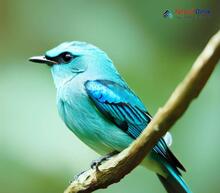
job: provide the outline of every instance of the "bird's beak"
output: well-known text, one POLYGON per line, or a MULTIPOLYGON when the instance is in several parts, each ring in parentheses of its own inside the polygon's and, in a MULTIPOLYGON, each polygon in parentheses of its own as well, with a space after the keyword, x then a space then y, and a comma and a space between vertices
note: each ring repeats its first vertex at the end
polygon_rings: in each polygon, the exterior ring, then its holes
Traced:
POLYGON ((37 63, 44 63, 50 66, 55 65, 53 64, 57 64, 58 63, 52 60, 47 59, 45 56, 34 56, 30 58, 29 57, 29 61, 37 63))

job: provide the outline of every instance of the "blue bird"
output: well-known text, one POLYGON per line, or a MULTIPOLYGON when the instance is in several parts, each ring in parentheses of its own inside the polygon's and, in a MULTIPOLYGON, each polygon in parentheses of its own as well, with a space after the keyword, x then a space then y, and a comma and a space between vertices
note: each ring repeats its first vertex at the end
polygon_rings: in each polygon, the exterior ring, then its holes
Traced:
MULTIPOLYGON (((31 57, 29 61, 40 63, 44 63, 50 66, 53 78, 57 91, 57 105, 60 116, 70 130, 85 143, 101 155, 109 154, 110 155, 116 152, 119 152, 128 147, 131 142, 137 138, 152 119, 147 109, 142 102, 128 86, 114 66, 112 61, 104 51, 90 44, 83 42, 74 41, 72 42, 65 42, 48 51, 42 56, 31 57)), ((142 165, 151 170, 154 171, 164 186, 168 193, 189 193, 191 192, 182 178, 180 170, 185 171, 185 169, 168 147, 171 142, 171 136, 168 132, 165 137, 160 139, 142 163, 142 165)), ((99 164, 102 160, 94 164, 99 164)))

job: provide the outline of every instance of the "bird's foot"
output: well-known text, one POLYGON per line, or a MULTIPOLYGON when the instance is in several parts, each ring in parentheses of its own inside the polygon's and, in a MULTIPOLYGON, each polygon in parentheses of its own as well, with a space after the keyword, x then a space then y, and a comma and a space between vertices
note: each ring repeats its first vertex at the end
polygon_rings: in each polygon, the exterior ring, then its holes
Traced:
POLYGON ((109 160, 110 158, 118 153, 119 152, 116 151, 112 152, 103 156, 98 158, 98 159, 92 161, 91 165, 89 166, 93 169, 96 169, 98 172, 99 168, 98 167, 105 161, 109 160))

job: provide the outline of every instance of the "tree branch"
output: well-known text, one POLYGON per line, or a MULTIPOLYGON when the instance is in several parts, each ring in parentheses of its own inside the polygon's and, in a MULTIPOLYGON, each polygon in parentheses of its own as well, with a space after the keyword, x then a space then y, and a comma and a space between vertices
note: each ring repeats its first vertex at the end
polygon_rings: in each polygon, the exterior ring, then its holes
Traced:
POLYGON ((100 166, 98 171, 91 169, 79 175, 77 179, 73 181, 65 191, 65 193, 88 193, 98 189, 105 188, 111 184, 118 182, 138 165, 154 146, 157 143, 158 139, 162 137, 184 113, 188 107, 191 101, 197 97, 205 85, 216 65, 220 57, 220 31, 215 35, 213 36, 197 59, 184 79, 177 87, 165 105, 159 109, 153 119, 139 137, 127 148, 120 153, 104 163, 100 166))

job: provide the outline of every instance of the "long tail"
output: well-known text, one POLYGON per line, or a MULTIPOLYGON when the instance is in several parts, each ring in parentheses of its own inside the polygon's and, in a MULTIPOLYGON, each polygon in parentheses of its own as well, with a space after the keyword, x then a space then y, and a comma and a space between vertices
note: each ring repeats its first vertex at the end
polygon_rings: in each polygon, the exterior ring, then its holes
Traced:
POLYGON ((168 176, 166 177, 164 177, 158 174, 157 175, 163 185, 167 191, 169 193, 192 193, 182 178, 180 173, 178 171, 168 164, 164 165, 166 169, 168 176))

